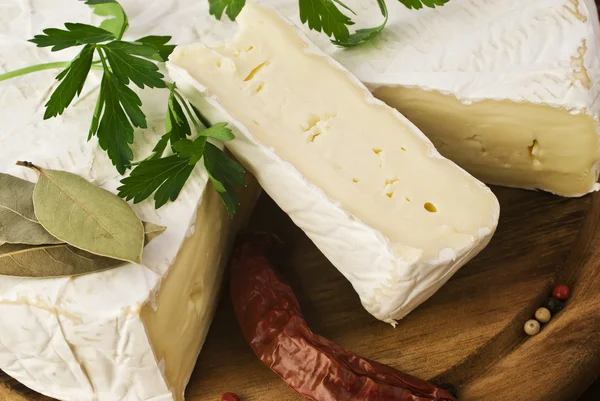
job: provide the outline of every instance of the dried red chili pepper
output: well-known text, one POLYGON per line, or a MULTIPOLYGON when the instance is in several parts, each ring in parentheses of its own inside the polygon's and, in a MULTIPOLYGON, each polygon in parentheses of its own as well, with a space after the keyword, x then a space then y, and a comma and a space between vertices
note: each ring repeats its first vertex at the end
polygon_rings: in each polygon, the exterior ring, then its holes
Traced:
POLYGON ((274 245, 274 237, 264 234, 246 234, 238 240, 232 262, 231 295, 236 314, 244 335, 257 357, 280 376, 296 391, 309 399, 316 401, 457 401, 451 394, 422 380, 400 372, 388 366, 360 357, 311 331, 302 315, 299 304, 290 286, 278 277, 268 256, 274 245))

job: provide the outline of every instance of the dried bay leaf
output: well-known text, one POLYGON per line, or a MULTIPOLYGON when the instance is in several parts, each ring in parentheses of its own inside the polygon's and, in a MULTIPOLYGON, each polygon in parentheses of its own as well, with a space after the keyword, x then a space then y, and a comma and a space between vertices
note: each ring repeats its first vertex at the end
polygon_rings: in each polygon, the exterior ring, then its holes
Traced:
MULTIPOLYGON (((17 244, 10 244, 0 245, 0 275, 24 277, 57 277, 86 274, 121 266, 127 263, 122 261, 92 254, 63 243, 59 244, 36 246, 17 244)), ((165 227, 149 223, 144 223, 145 233, 145 246, 165 231, 165 227)))
POLYGON ((44 169, 27 162, 19 162, 18 164, 34 169, 39 173, 39 179, 34 189, 33 200, 36 217, 45 229, 55 237, 68 244, 96 255, 134 263, 140 263, 144 245, 144 229, 141 221, 127 202, 110 192, 94 185, 78 175, 63 171, 44 169))
POLYGON ((5 243, 39 245, 44 244, 55 244, 63 242, 50 235, 37 220, 34 213, 34 207, 32 198, 34 190, 35 184, 30 182, 4 173, 0 173, 0 245, 5 243))
POLYGON ((148 245, 149 243, 166 231, 166 227, 147 222, 143 222, 144 228, 145 237, 145 241, 144 246, 148 245))
POLYGON ((57 277, 89 273, 114 267, 125 263, 122 261, 98 256, 64 244, 58 245, 47 245, 35 246, 16 244, 6 244, 0 247, 0 274, 9 276, 30 277, 57 277))

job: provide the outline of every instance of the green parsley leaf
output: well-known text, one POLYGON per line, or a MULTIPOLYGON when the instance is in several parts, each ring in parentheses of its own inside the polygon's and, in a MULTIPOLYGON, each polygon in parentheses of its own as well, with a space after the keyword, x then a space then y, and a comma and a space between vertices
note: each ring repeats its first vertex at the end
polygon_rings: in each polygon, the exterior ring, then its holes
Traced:
POLYGON ((190 103, 191 109, 192 109, 194 114, 196 117, 204 127, 210 127, 211 125, 209 121, 194 105, 190 103))
POLYGON ((381 12, 384 17, 384 21, 380 25, 370 28, 359 29, 355 32, 349 35, 346 40, 332 40, 333 44, 343 47, 353 47, 361 44, 366 42, 370 40, 382 31, 385 27, 388 21, 388 12, 385 0, 377 0, 379 7, 381 12))
POLYGON ((157 49, 151 45, 138 42, 130 42, 115 40, 105 46, 114 51, 119 51, 127 53, 128 55, 139 56, 149 59, 160 61, 160 56, 157 49))
POLYGON ((44 119, 48 119, 54 117, 63 113, 65 109, 69 106, 75 96, 81 93, 91 66, 95 47, 92 43, 84 46, 81 51, 65 70, 64 70, 55 78, 62 81, 52 94, 46 105, 46 109, 44 115, 44 119))
POLYGON ((230 20, 234 20, 239 14, 245 5, 246 0, 209 0, 209 11, 210 15, 214 15, 217 20, 220 20, 224 11, 225 11, 230 20))
POLYGON ((115 76, 125 84, 129 84, 130 80, 136 85, 142 89, 146 86, 153 88, 165 88, 166 84, 163 80, 164 76, 158 71, 158 66, 154 63, 136 55, 147 57, 147 54, 156 54, 156 50, 150 46, 142 44, 135 44, 119 41, 114 41, 104 45, 98 45, 104 51, 111 69, 115 76))
POLYGON ((96 15, 104 17, 111 17, 102 21, 99 27, 112 33, 117 39, 121 39, 123 35, 129 26, 126 14, 121 5, 115 0, 84 0, 84 3, 90 6, 96 15))
POLYGON ((302 23, 306 23, 310 29, 320 32, 324 32, 329 37, 333 36, 336 41, 344 42, 350 36, 348 27, 354 24, 351 18, 342 13, 335 4, 342 4, 344 8, 351 10, 341 2, 332 0, 299 0, 300 16, 302 23))
POLYGON ((199 131, 198 135, 205 137, 210 137, 220 141, 229 141, 235 139, 235 136, 231 130, 231 129, 227 128, 227 123, 224 122, 215 124, 208 128, 199 131))
POLYGON ((134 133, 132 123, 137 126, 146 127, 145 117, 140 107, 142 102, 136 94, 110 72, 105 71, 102 80, 100 90, 102 94, 101 99, 102 103, 99 108, 101 115, 97 130, 95 134, 98 138, 98 142, 101 148, 106 151, 113 164, 121 175, 132 165, 133 153, 129 146, 133 143, 134 133))
POLYGON ((198 137, 196 140, 192 141, 188 139, 183 139, 173 144, 173 148, 180 156, 185 157, 189 159, 189 165, 195 165, 200 161, 203 156, 205 146, 207 142, 205 137, 198 137))
POLYGON ((195 119, 197 109, 191 106, 192 112, 187 102, 176 90, 174 84, 169 84, 170 89, 169 104, 167 112, 166 132, 157 143, 150 157, 142 161, 135 167, 130 176, 122 180, 119 195, 128 200, 134 199, 135 204, 149 197, 155 192, 154 198, 156 208, 160 207, 170 200, 175 201, 185 182, 192 172, 184 166, 193 167, 204 158, 204 163, 211 181, 221 197, 228 211, 232 216, 235 212, 235 207, 239 200, 232 186, 245 184, 244 169, 238 163, 231 159, 220 149, 207 141, 208 137, 224 141, 233 139, 234 135, 225 123, 219 123, 212 126, 203 118, 203 124, 209 128, 201 128, 199 123, 195 119), (190 119, 199 134, 194 141, 187 138, 191 133, 190 119), (169 142, 175 154, 164 158, 162 156, 169 142), (168 158, 169 162, 161 162, 168 158))
POLYGON ((426 7, 434 8, 437 6, 442 6, 450 1, 448 0, 399 0, 400 2, 410 9, 419 9, 423 8, 423 5, 428 6, 426 7))
POLYGON ((245 185, 245 172, 243 167, 225 154, 222 150, 207 141, 204 151, 204 164, 210 179, 223 201, 229 214, 232 216, 235 212, 236 205, 238 205, 240 200, 236 192, 233 187, 235 185, 245 185))
POLYGON ((100 43, 116 39, 112 33, 101 28, 85 24, 75 23, 65 23, 66 30, 51 28, 43 30, 44 35, 37 35, 28 41, 36 44, 39 47, 52 47, 51 51, 57 51, 76 46, 100 43))
POLYGON ((90 126, 89 137, 97 136, 100 147, 105 150, 118 171, 122 174, 130 167, 133 154, 130 146, 133 142, 134 127, 147 128, 146 117, 141 108, 141 101, 138 95, 127 86, 132 81, 137 87, 165 88, 166 84, 158 67, 152 60, 163 61, 160 51, 166 52, 165 45, 159 50, 155 44, 166 45, 165 37, 153 37, 154 44, 118 40, 128 25, 127 18, 120 4, 115 0, 83 0, 99 15, 113 17, 104 20, 100 27, 70 23, 64 24, 67 30, 55 29, 46 29, 43 35, 37 35, 32 41, 41 47, 50 46, 55 51, 74 46, 85 45, 83 50, 57 78, 62 81, 50 98, 46 106, 45 119, 61 114, 71 103, 75 96, 80 94, 92 64, 95 50, 100 57, 103 74, 98 97, 90 126))
POLYGON ((100 90, 96 103, 88 136, 88 141, 95 135, 97 131, 104 106, 104 94, 102 90, 100 90))
POLYGON ((123 107, 132 125, 139 128, 147 128, 147 124, 145 116, 141 109, 142 102, 138 95, 130 88, 121 82, 115 85, 115 87, 118 91, 119 100, 123 107))
POLYGON ((350 7, 345 4, 340 0, 332 0, 336 3, 352 13, 352 14, 356 15, 356 14, 350 7))
POLYGON ((191 128, 182 108, 175 96, 169 97, 166 127, 167 127, 166 135, 169 135, 171 143, 184 139, 192 134, 191 128))
POLYGON ((155 60, 161 62, 166 62, 176 46, 166 44, 171 40, 171 36, 147 36, 136 40, 136 42, 151 46, 155 48, 158 54, 158 58, 152 58, 155 60))
POLYGON ((170 140, 170 135, 168 134, 164 134, 159 140, 155 146, 152 151, 152 154, 147 158, 148 160, 155 159, 160 159, 163 155, 167 147, 170 140))
POLYGON ((192 134, 190 125, 176 97, 175 84, 170 84, 170 95, 168 101, 167 115, 165 121, 165 133, 155 146, 149 159, 156 159, 161 158, 170 141, 172 144, 186 138, 192 134))
POLYGON ((154 160, 144 160, 132 171, 129 177, 125 178, 121 181, 123 185, 118 188, 118 195, 128 200, 133 200, 134 203, 138 203, 148 198, 154 193, 155 208, 160 208, 170 200, 172 201, 176 200, 184 185, 194 169, 194 165, 190 165, 189 158, 181 157, 177 155, 174 155, 163 158, 154 160))
POLYGON ((218 123, 210 127, 199 131, 197 140, 192 141, 188 139, 183 139, 173 144, 173 150, 182 156, 190 158, 190 164, 195 164, 200 161, 203 155, 207 139, 209 137, 222 141, 226 141, 233 140, 235 137, 230 129, 226 127, 227 123, 218 123))
POLYGON ((211 137, 221 141, 227 141, 235 138, 230 129, 225 127, 227 123, 219 123, 212 127, 207 119, 192 105, 187 102, 176 90, 175 84, 169 84, 170 90, 166 120, 166 132, 157 143, 150 158, 153 159, 160 158, 164 152, 169 142, 173 145, 185 139, 192 134, 190 120, 193 125, 197 134, 203 137, 211 137))

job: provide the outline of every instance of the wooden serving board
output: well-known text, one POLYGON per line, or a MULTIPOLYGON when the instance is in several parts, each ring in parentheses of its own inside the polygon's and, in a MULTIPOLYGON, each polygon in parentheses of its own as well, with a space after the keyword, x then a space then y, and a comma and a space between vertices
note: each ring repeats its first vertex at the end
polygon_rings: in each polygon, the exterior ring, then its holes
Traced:
MULTIPOLYGON (((285 264, 280 267, 297 294, 311 328, 316 332, 359 354, 436 383, 452 383, 458 387, 460 401, 575 401, 600 373, 600 237, 596 235, 600 222, 600 193, 576 199, 567 199, 543 193, 504 188, 492 188, 500 200, 501 214, 499 228, 488 248, 460 270, 442 289, 393 328, 376 320, 361 307, 358 297, 345 279, 314 246, 311 242, 268 197, 262 196, 250 225, 255 229, 273 231, 283 239, 287 248, 285 264), (562 312, 556 315, 537 337, 527 337, 522 326, 546 298, 556 283, 566 283, 572 287, 573 295, 562 312)), ((223 392, 235 392, 246 401, 282 400, 293 401, 302 399, 277 376, 257 360, 243 338, 237 324, 227 292, 221 301, 217 314, 187 391, 187 401, 219 400, 223 392)))
MULTIPOLYGON (((458 387, 460 401, 575 401, 600 373, 600 237, 596 235, 600 224, 600 192, 576 199, 567 199, 543 193, 503 188, 493 188, 500 201, 502 211, 498 230, 488 248, 460 270, 440 291, 400 322, 397 329, 376 320, 361 307, 358 297, 349 284, 312 243, 267 196, 263 195, 252 218, 251 228, 275 232, 284 240, 287 249, 281 269, 294 288, 310 325, 314 331, 361 355, 387 364, 406 372, 437 383, 451 383, 458 387), (527 337, 523 331, 523 323, 532 316, 556 283, 566 283, 572 287, 573 295, 566 307, 536 337, 527 337)), ((302 399, 277 376, 257 360, 241 335, 229 298, 228 291, 224 291, 216 316, 187 391, 187 401, 219 401, 222 392, 235 392, 245 401, 293 401, 302 399)), ((48 401, 4 375, 0 401, 48 401)))

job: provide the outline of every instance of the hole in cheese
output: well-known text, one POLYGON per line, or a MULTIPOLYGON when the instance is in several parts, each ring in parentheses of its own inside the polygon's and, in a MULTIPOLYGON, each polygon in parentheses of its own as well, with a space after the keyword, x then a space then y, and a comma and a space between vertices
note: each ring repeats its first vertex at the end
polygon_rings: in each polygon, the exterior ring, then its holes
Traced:
POLYGON ((324 115, 319 115, 311 113, 307 120, 306 124, 301 127, 304 132, 307 132, 316 127, 320 125, 319 123, 324 123, 323 126, 329 126, 330 122, 338 115, 335 113, 328 113, 324 115))
POLYGON ((383 161, 381 153, 382 153, 382 149, 376 148, 374 148, 372 149, 376 156, 377 155, 379 158, 379 167, 381 168, 383 165, 383 161))
POLYGON ((302 126, 303 131, 305 132, 309 131, 316 126, 321 119, 318 115, 312 113, 308 119, 307 124, 304 126, 302 126))
POLYGON ((539 144, 537 140, 535 138, 530 146, 528 146, 528 152, 532 160, 535 160, 537 155, 539 154, 539 144))
POLYGON ((321 135, 321 132, 320 131, 316 131, 316 132, 312 134, 309 138, 309 142, 313 143, 317 137, 321 135))
POLYGON ((262 63, 253 68, 251 71, 244 80, 244 82, 251 81, 249 80, 253 79, 256 74, 263 68, 268 65, 268 61, 266 61, 262 63))
POLYGON ((437 212, 437 209, 434 204, 428 202, 424 204, 424 208, 429 212, 433 213, 437 212))
POLYGON ((259 84, 255 90, 255 94, 258 94, 264 87, 264 82, 263 82, 259 84))

